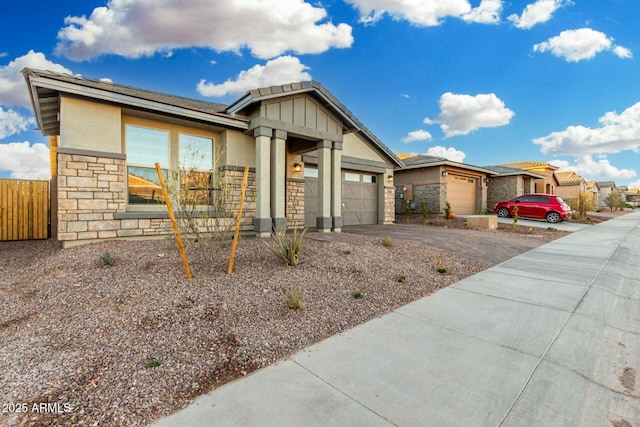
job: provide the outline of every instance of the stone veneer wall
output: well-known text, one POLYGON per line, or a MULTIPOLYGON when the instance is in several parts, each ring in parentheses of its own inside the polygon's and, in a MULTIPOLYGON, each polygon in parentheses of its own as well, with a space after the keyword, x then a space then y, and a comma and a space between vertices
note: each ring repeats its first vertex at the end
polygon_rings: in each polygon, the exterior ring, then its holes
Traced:
POLYGON ((304 227, 305 211, 304 196, 305 184, 303 179, 295 179, 289 178, 286 182, 286 210, 287 226, 290 227, 296 225, 300 227, 304 227))
POLYGON ((509 200, 523 194, 524 190, 523 180, 521 176, 512 175, 514 176, 496 177, 490 178, 487 193, 487 207, 490 211, 499 202, 509 200))
MULTIPOLYGON (((414 207, 412 210, 413 213, 421 213, 421 206, 422 202, 427 202, 427 209, 430 214, 443 214, 447 198, 447 189, 446 184, 426 184, 424 185, 413 185, 413 200, 410 201, 414 207)), ((403 186, 396 187, 395 208, 397 214, 404 214, 404 206, 405 200, 399 196, 404 193, 402 190, 403 186)))
POLYGON ((385 200, 384 201, 384 224, 387 224, 395 222, 396 206, 396 187, 391 187, 385 186, 384 193, 385 200))
MULTIPOLYGON (((170 220, 165 212, 126 212, 126 168, 124 156, 116 154, 83 152, 76 153, 72 150, 59 149, 57 157, 58 177, 58 239, 68 244, 99 239, 158 236, 172 232, 170 220)), ((202 219, 209 222, 209 228, 213 224, 233 227, 240 200, 244 168, 227 167, 220 170, 219 175, 222 189, 219 194, 223 197, 222 210, 229 216, 222 219, 202 219)), ((253 231, 253 218, 255 214, 256 187, 255 182, 255 171, 249 173, 241 226, 242 231, 253 231)))
MULTIPOLYGON (((58 240, 65 241, 86 240, 118 237, 118 231, 122 231, 122 225, 120 221, 114 219, 114 214, 125 211, 126 205, 125 163, 124 156, 118 156, 108 157, 104 155, 67 154, 59 147, 57 156, 58 208, 58 240)), ((145 224, 151 229, 151 223, 145 224)))

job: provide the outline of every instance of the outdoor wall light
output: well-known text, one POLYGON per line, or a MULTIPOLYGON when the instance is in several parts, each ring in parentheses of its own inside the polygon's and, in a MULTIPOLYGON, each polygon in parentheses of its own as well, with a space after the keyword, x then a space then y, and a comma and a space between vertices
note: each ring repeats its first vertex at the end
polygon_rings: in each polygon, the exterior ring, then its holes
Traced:
POLYGON ((302 168, 301 164, 297 163, 294 163, 293 168, 292 167, 293 172, 301 172, 302 168))
POLYGON ((390 184, 393 180, 393 175, 388 175, 387 178, 387 180, 390 184))
POLYGON ((448 170, 447 172, 446 170, 442 172, 442 176, 444 177, 448 176, 448 170))

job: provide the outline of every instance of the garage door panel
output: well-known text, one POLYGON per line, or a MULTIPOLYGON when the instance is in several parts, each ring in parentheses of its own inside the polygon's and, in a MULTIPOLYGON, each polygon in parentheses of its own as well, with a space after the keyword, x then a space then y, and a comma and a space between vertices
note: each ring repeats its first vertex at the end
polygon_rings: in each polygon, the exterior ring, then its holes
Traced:
MULTIPOLYGON (((342 201, 341 199, 343 225, 352 225, 377 224, 378 220, 378 187, 376 183, 368 182, 363 182, 362 176, 367 176, 368 180, 372 180, 372 176, 352 171, 348 172, 350 180, 344 180, 345 174, 343 172, 342 193, 342 201), (360 181, 358 182, 352 181, 357 177, 360 181)), ((305 177, 305 227, 316 227, 316 222, 318 203, 318 179, 311 177, 305 177)))
POLYGON ((458 214, 472 214, 476 213, 477 187, 477 178, 473 178, 450 174, 447 178, 447 199, 451 205, 452 211, 458 214))

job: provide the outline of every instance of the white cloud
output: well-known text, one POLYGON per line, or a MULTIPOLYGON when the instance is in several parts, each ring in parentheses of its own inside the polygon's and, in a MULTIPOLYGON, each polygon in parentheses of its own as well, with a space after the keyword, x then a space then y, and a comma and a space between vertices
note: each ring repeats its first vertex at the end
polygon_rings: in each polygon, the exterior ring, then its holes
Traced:
POLYGON ((240 72, 235 80, 228 80, 220 84, 207 83, 204 79, 199 82, 197 86, 198 91, 202 96, 219 97, 229 94, 241 94, 249 90, 256 88, 307 80, 311 79, 310 74, 306 72, 309 68, 300 62, 298 58, 290 56, 282 56, 269 61, 264 65, 257 65, 247 70, 240 72))
POLYGON ((564 58, 568 62, 576 62, 587 59, 591 59, 597 54, 603 51, 613 50, 616 55, 621 58, 627 58, 631 57, 631 51, 623 47, 613 45, 613 40, 603 33, 589 28, 582 28, 580 29, 563 31, 557 36, 551 38, 546 41, 533 46, 534 52, 545 52, 549 51, 556 56, 564 58))
POLYGON ((0 140, 10 136, 27 130, 29 126, 35 124, 35 120, 31 117, 26 117, 15 111, 10 109, 6 110, 0 106, 0 140))
POLYGON ((63 66, 47 60, 44 54, 30 50, 26 55, 16 58, 7 65, 0 67, 0 98, 5 105, 17 105, 29 108, 31 107, 31 103, 26 83, 20 71, 25 67, 71 74, 71 71, 63 66))
POLYGON ((549 21, 552 17, 554 12, 563 6, 573 4, 570 0, 539 0, 537 1, 526 6, 526 7, 520 16, 513 14, 507 17, 517 28, 524 29, 529 29, 537 24, 549 21))
POLYGON ((463 19, 469 22, 488 23, 495 23, 499 21, 499 16, 502 6, 502 0, 483 0, 477 8, 472 8, 468 0, 449 0, 445 1, 437 0, 404 1, 386 0, 346 0, 357 9, 360 14, 360 22, 367 24, 373 24, 383 18, 386 13, 396 20, 405 20, 415 25, 427 27, 439 25, 444 18, 451 17, 463 19))
POLYGON ((440 146, 435 146, 429 148, 425 154, 438 157, 443 157, 451 161, 462 163, 466 155, 465 153, 456 149, 452 147, 447 148, 440 146))
POLYGON ((471 22, 485 24, 494 24, 500 22, 500 14, 502 10, 502 0, 483 0, 478 7, 463 15, 462 19, 468 22, 471 22))
POLYGON ((499 99, 494 93, 473 95, 455 94, 449 92, 442 95, 439 101, 441 112, 435 119, 424 118, 424 123, 431 124, 438 123, 446 137, 465 135, 477 129, 485 127, 496 127, 508 124, 515 113, 511 110, 505 107, 504 102, 499 99))
POLYGON ((636 181, 629 183, 628 187, 631 188, 633 188, 640 189, 640 180, 636 181))
POLYGON ((613 49, 614 54, 619 57, 623 59, 629 59, 633 57, 633 56, 632 52, 628 49, 624 47, 620 46, 615 46, 613 49))
POLYGON ((253 55, 265 59, 275 57, 289 51, 297 53, 321 53, 333 47, 340 48, 350 47, 353 42, 352 27, 343 23, 335 25, 328 19, 326 9, 312 5, 302 0, 267 0, 257 1, 237 0, 215 1, 189 0, 163 0, 161 7, 156 0, 110 0, 105 7, 96 7, 89 17, 81 16, 67 17, 64 22, 68 25, 59 31, 56 52, 74 60, 85 60, 104 54, 114 54, 134 58, 186 47, 208 47, 218 51, 238 51, 247 47, 253 55))
POLYGON ((32 145, 26 142, 14 142, 6 144, 0 144, 0 171, 10 171, 10 178, 19 179, 50 179, 50 166, 49 149, 44 143, 36 143, 32 145))
POLYGON ((402 139, 403 142, 408 143, 414 142, 417 141, 424 141, 429 140, 433 137, 432 136, 428 131, 424 130, 416 130, 408 133, 408 135, 402 139))
POLYGON ((583 155, 576 157, 575 165, 565 160, 554 160, 549 163, 560 168, 559 171, 573 171, 587 179, 609 180, 622 179, 627 179, 637 176, 636 171, 631 169, 620 169, 611 164, 606 158, 602 158, 597 161, 593 159, 593 155, 583 155))
POLYGON ((597 128, 591 128, 583 126, 570 126, 564 131, 553 132, 546 136, 533 139, 534 144, 540 145, 542 153, 550 153, 558 155, 576 155, 606 153, 614 153, 631 150, 637 153, 640 151, 640 101, 621 113, 611 112, 605 113, 599 120, 602 126, 597 128))

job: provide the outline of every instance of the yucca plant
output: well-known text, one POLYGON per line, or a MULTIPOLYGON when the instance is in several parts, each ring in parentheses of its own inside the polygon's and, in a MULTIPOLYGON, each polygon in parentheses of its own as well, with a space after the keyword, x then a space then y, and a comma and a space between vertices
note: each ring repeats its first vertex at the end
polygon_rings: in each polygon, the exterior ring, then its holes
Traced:
POLYGON ((287 265, 294 266, 299 265, 299 257, 302 250, 305 235, 307 230, 306 228, 299 232, 298 227, 294 226, 292 233, 288 235, 286 228, 273 229, 272 236, 276 242, 276 247, 268 246, 273 253, 287 265))

